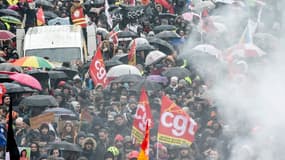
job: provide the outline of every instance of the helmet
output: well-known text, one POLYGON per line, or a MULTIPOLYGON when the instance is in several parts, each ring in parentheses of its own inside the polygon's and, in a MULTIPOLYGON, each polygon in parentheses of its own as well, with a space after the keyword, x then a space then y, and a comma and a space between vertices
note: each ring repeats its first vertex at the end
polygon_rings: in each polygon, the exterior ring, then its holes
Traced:
POLYGON ((108 148, 107 151, 113 153, 114 156, 118 156, 119 154, 120 153, 118 148, 114 146, 112 146, 108 148))

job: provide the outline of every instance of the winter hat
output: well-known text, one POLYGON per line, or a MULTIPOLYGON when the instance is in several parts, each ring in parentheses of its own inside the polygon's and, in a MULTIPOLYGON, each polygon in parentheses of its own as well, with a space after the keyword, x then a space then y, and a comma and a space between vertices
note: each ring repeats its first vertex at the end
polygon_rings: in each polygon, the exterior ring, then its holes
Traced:
POLYGON ((122 135, 118 134, 117 134, 114 139, 114 141, 124 141, 124 137, 122 135))
POLYGON ((138 158, 139 154, 139 152, 135 150, 134 150, 130 152, 127 157, 128 159, 137 158, 138 158))
POLYGON ((178 81, 178 77, 174 76, 172 78, 171 76, 171 81, 176 81, 177 82, 178 81))

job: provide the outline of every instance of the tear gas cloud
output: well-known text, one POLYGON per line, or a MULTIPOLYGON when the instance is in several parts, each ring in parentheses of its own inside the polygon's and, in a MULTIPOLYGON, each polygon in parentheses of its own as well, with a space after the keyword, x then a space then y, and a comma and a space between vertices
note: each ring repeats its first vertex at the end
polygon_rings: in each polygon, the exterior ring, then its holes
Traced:
MULTIPOLYGON (((285 46, 281 44, 285 44, 285 28, 282 22, 284 22, 285 14, 279 12, 278 23, 272 22, 272 18, 264 16, 261 20, 259 28, 269 23, 273 28, 271 31, 259 29, 257 32, 263 32, 274 33, 278 39, 275 50, 267 50, 267 56, 256 60, 254 64, 246 60, 248 67, 246 74, 246 79, 242 76, 234 79, 229 79, 225 72, 228 65, 224 62, 217 62, 222 64, 221 69, 212 65, 207 69, 204 67, 209 67, 208 63, 213 64, 213 62, 197 59, 192 59, 191 64, 199 68, 198 70, 199 74, 206 76, 215 74, 216 75, 207 93, 215 100, 224 125, 223 134, 231 137, 230 148, 230 156, 229 160, 279 160, 284 159, 285 155, 283 148, 285 148, 285 115, 285 65, 284 61, 285 57, 285 46)), ((203 43, 210 43, 222 50, 231 46, 238 42, 240 36, 245 27, 248 15, 245 11, 232 10, 221 8, 212 13, 219 14, 223 17, 223 23, 228 27, 227 34, 219 37, 213 41, 204 39, 203 43)), ((191 49, 197 44, 201 44, 201 41, 194 38, 190 38, 180 55, 184 57, 189 57, 191 49)), ((284 5, 278 4, 279 7, 284 5)))

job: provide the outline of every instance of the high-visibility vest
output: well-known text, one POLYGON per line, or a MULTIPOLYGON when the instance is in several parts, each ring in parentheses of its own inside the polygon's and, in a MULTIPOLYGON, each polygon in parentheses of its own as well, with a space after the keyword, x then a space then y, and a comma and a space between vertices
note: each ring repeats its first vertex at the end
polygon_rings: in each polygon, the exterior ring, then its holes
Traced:
POLYGON ((82 28, 86 28, 87 26, 87 24, 83 10, 83 8, 81 7, 76 9, 75 9, 73 13, 71 15, 72 23, 76 25, 80 25, 82 28))

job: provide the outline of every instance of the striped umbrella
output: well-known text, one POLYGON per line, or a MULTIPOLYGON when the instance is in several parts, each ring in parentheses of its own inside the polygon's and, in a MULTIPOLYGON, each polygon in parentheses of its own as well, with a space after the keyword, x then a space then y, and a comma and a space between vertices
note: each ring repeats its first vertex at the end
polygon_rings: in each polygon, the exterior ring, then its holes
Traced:
POLYGON ((27 57, 23 57, 15 61, 13 64, 17 66, 27 67, 40 68, 54 68, 54 65, 52 63, 45 59, 41 57, 33 56, 25 56, 27 57))
POLYGON ((1 18, 0 16, 1 21, 14 24, 22 24, 21 20, 15 17, 11 16, 2 16, 1 18))

